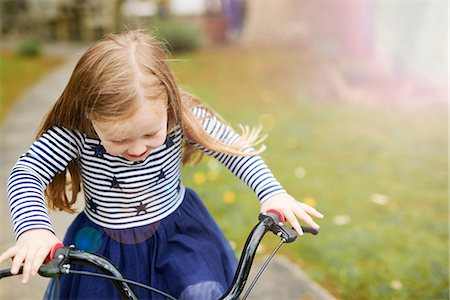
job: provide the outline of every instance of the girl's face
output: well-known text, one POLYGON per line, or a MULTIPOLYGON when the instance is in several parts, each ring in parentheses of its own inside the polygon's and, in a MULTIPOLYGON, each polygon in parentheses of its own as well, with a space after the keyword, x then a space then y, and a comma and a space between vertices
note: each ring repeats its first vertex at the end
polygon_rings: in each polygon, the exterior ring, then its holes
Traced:
POLYGON ((103 145, 108 153, 115 156, 120 156, 132 161, 140 161, 146 158, 152 150, 162 145, 165 141, 167 133, 167 112, 165 106, 159 101, 143 101, 137 111, 128 119, 117 121, 92 121, 93 126, 103 145))

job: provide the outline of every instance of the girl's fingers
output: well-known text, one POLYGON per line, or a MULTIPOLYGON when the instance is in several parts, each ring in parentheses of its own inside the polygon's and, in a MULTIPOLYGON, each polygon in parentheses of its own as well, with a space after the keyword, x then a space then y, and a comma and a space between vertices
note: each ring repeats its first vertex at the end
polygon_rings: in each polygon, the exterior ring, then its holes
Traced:
POLYGON ((309 214, 315 217, 322 219, 324 216, 314 208, 310 206, 303 203, 300 203, 305 211, 309 214))
POLYGON ((297 233, 302 236, 304 234, 300 224, 299 223, 296 216, 290 211, 284 213, 285 216, 287 221, 288 221, 297 233))
POLYGON ((36 256, 34 251, 29 251, 29 255, 26 258, 23 266, 23 270, 22 283, 25 284, 29 281, 30 276, 32 269, 32 267, 35 257, 36 256))
POLYGON ((320 219, 322 219, 324 216, 314 208, 304 203, 298 201, 294 198, 288 194, 279 194, 272 197, 262 204, 262 211, 266 211, 270 209, 276 209, 282 212, 286 218, 286 219, 297 232, 299 235, 303 235, 303 231, 299 223, 299 220, 304 221, 308 225, 317 230, 321 227, 313 220, 313 217, 320 219))
POLYGON ((295 207, 294 210, 295 215, 302 220, 307 224, 313 228, 317 230, 321 227, 312 219, 312 218, 304 209, 300 207, 295 207))
POLYGON ((34 259, 33 264, 31 268, 31 275, 35 275, 38 271, 40 267, 43 263, 45 259, 49 253, 45 248, 41 248, 37 253, 34 259))
POLYGON ((8 249, 0 255, 0 263, 6 260, 6 259, 14 257, 17 250, 15 246, 12 247, 8 249))
POLYGON ((17 252, 16 250, 15 256, 14 256, 11 268, 11 273, 13 274, 17 274, 19 270, 27 255, 27 249, 25 248, 20 248, 17 252))

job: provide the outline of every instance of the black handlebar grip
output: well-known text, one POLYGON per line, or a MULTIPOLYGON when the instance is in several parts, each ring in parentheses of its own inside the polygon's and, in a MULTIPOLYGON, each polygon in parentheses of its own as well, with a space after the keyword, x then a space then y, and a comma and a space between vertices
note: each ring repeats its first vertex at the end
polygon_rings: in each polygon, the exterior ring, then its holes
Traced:
POLYGON ((320 232, 319 231, 311 227, 307 226, 301 226, 301 227, 303 231, 303 232, 308 233, 312 233, 310 234, 316 235, 320 232))

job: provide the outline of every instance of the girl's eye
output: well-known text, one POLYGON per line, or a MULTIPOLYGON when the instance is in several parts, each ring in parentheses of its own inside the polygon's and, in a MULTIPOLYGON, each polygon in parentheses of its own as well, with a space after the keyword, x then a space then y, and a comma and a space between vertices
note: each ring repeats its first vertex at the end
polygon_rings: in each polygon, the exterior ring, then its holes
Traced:
POLYGON ((118 144, 122 144, 126 142, 126 140, 115 140, 110 142, 113 142, 111 143, 118 144))

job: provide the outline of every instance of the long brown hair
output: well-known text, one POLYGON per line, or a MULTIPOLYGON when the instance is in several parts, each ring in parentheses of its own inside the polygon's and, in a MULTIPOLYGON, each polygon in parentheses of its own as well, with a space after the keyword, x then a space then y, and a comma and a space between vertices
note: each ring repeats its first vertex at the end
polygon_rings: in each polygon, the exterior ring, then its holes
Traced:
MULTIPOLYGON (((125 32, 110 34, 92 45, 80 58, 63 92, 46 116, 38 133, 37 139, 52 126, 60 126, 80 131, 91 137, 97 136, 90 120, 119 120, 131 116, 139 106, 137 99, 154 100, 163 99, 168 115, 168 131, 180 124, 186 138, 211 150, 234 155, 252 155, 262 152, 264 147, 251 153, 244 152, 244 148, 252 146, 260 142, 258 138, 259 130, 244 127, 240 139, 235 143, 228 145, 210 136, 204 129, 198 117, 193 114, 192 108, 196 106, 203 107, 210 115, 220 118, 212 109, 195 97, 180 90, 169 68, 166 51, 161 42, 143 30, 131 30, 125 32)), ((65 172, 57 175, 45 190, 49 208, 74 212, 73 205, 81 188, 81 173, 77 161, 71 161, 65 172), (72 188, 69 197, 66 188, 68 184, 72 188)), ((182 163, 200 160, 202 156, 191 143, 184 142, 182 163)))

